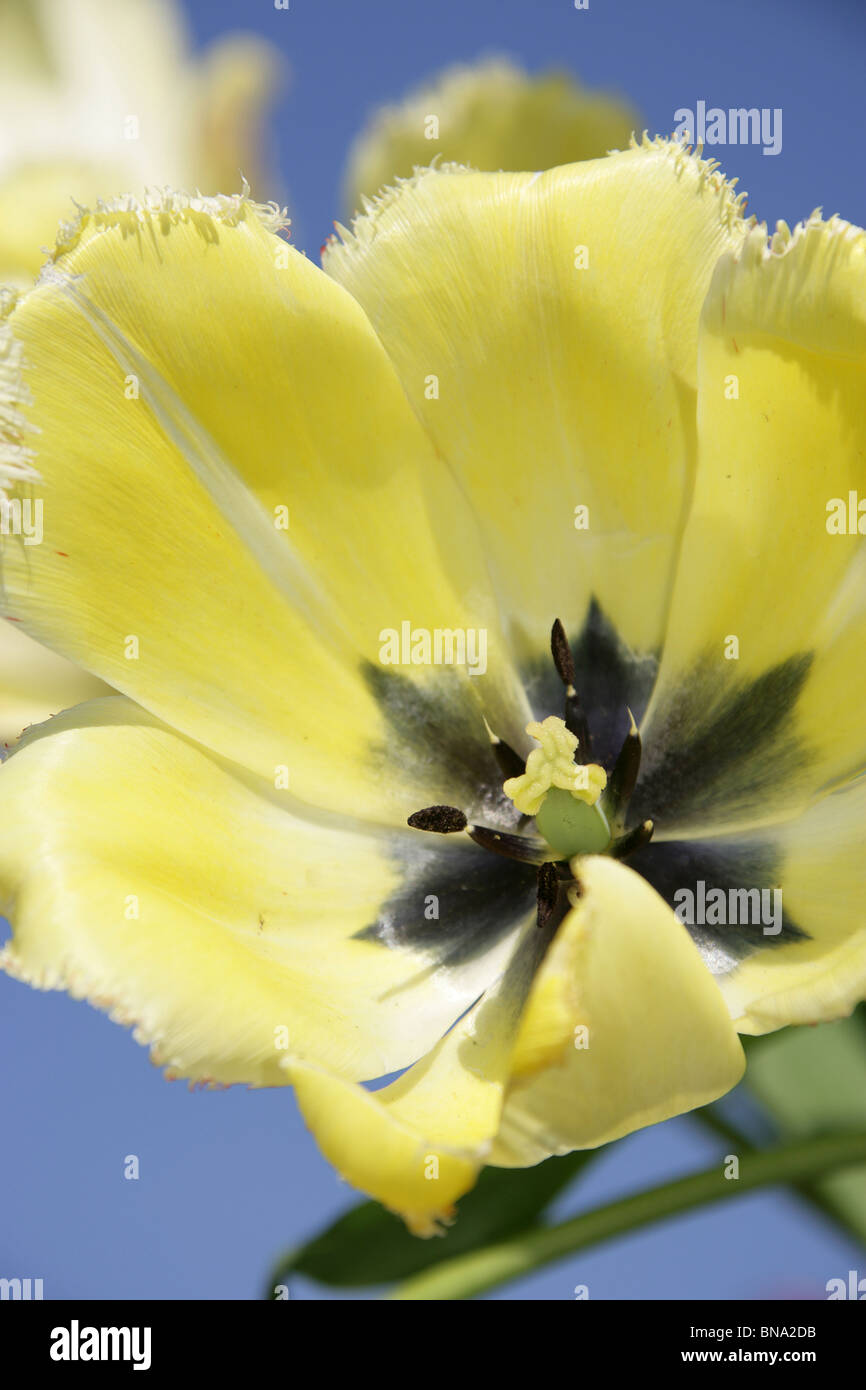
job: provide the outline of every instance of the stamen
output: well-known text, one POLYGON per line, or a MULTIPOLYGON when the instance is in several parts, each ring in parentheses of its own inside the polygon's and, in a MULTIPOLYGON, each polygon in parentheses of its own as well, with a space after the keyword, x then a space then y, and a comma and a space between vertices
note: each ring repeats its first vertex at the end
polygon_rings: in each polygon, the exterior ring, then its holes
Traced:
POLYGON ((636 850, 644 846, 651 840, 654 829, 654 822, 648 819, 643 822, 612 843, 608 851, 611 856, 618 859, 625 858, 636 850))
POLYGON ((551 632, 551 651, 554 663, 561 680, 566 687, 575 688, 576 676, 572 653, 561 621, 557 618, 553 624, 551 632))
POLYGON ((525 762, 511 746, 494 735, 491 740, 493 753, 497 760, 500 770, 506 778, 513 778, 522 775, 525 770, 525 762))
POLYGON ((591 736, 587 718, 583 709, 576 691, 567 689, 565 704, 564 721, 568 730, 574 734, 579 742, 575 754, 575 761, 587 764, 591 762, 593 753, 591 736))
POLYGON ((539 867, 537 886, 537 926, 542 929, 550 918, 556 905, 559 893, 560 881, 556 866, 551 862, 546 862, 539 867))
POLYGON ((540 865, 549 859, 550 847, 541 841, 528 837, 497 831, 485 826, 469 825, 468 830, 469 837, 480 846, 509 858, 540 865))
POLYGON ((604 804, 614 830, 619 832, 624 821, 626 808, 634 790, 640 766, 642 749, 641 737, 631 712, 629 709, 630 730, 623 744, 605 790, 604 804))
POLYGON ((587 718, 581 704, 576 688, 576 676, 572 653, 561 621, 556 618, 551 631, 551 652, 556 669, 566 689, 564 720, 566 727, 578 740, 574 756, 576 762, 587 763, 592 760, 592 741, 587 718))
POLYGON ((446 834, 459 832, 467 829, 468 821, 464 813, 456 807, 444 805, 434 805, 413 813, 408 819, 407 823, 410 827, 425 831, 446 834))
POLYGON ((470 825, 464 813, 458 808, 446 805, 434 805, 415 812, 408 818, 407 823, 411 828, 434 833, 451 834, 466 831, 471 839, 480 846, 509 858, 530 864, 541 865, 550 858, 550 846, 540 839, 498 831, 486 826, 470 825))

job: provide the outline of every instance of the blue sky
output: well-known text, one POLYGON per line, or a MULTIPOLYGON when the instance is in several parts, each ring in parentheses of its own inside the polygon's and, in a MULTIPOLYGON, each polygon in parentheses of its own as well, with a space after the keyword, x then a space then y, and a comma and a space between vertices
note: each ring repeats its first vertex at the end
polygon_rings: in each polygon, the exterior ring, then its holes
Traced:
MULTIPOLYGON (((650 131, 671 131, 677 107, 707 105, 783 108, 783 149, 773 158, 752 147, 712 151, 750 193, 750 209, 767 219, 794 222, 819 205, 865 224, 862 79, 866 17, 858 0, 673 3, 591 1, 588 12, 576 12, 570 0, 440 0, 430 5, 394 0, 292 0, 289 11, 275 11, 271 0, 192 0, 187 13, 197 45, 231 29, 254 28, 284 49, 294 76, 275 114, 272 135, 292 204, 295 243, 314 254, 341 210, 338 181, 348 142, 370 108, 396 97, 442 64, 505 52, 532 69, 566 66, 591 85, 620 89, 642 110, 650 131)), ((258 1296, 266 1270, 280 1249, 312 1234, 355 1199, 320 1158, 287 1092, 197 1092, 164 1080, 126 1033, 87 1006, 0 978, 0 1113, 4 1119, 0 1156, 0 1275, 44 1278, 47 1297, 249 1298, 258 1296), (139 1157, 140 1179, 123 1179, 124 1158, 139 1157)), ((747 1298, 820 1296, 827 1280, 863 1264, 864 1253, 802 1211, 792 1197, 772 1192, 668 1223, 553 1268, 496 1296, 569 1299, 576 1283, 589 1284, 591 1298, 747 1298)), ((581 1189, 560 1203, 564 1213, 707 1164, 717 1152, 692 1121, 684 1118, 632 1137, 601 1157, 581 1189)), ((297 1279, 292 1297, 330 1296, 297 1279)))
POLYGON ((294 75, 276 114, 275 133, 281 165, 291 191, 298 246, 315 254, 342 209, 339 204, 339 176, 347 147, 366 115, 380 102, 393 100, 442 65, 502 52, 534 71, 563 66, 591 85, 624 92, 640 110, 651 133, 671 133, 676 109, 704 100, 708 106, 783 108, 783 148, 777 156, 764 156, 758 148, 708 149, 750 194, 750 209, 763 219, 797 221, 819 206, 866 225, 866 182, 862 179, 862 84, 866 15, 860 0, 695 0, 591 0, 588 11, 576 11, 571 0, 442 0, 432 4, 390 0, 292 0, 289 11, 275 11, 271 0, 194 0, 188 9, 196 39, 206 40, 242 24, 265 35, 285 51, 294 75))

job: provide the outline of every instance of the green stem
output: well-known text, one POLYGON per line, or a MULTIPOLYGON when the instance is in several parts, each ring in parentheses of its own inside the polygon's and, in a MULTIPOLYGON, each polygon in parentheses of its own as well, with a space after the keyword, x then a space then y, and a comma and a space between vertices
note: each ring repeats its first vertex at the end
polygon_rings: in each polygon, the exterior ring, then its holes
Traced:
POLYGON ((862 1131, 798 1141, 768 1150, 741 1154, 739 1179, 725 1178, 723 1165, 647 1190, 552 1227, 536 1227, 519 1236, 437 1265, 399 1285, 388 1297, 401 1300, 451 1300, 469 1298, 598 1243, 699 1206, 734 1198, 746 1191, 782 1183, 796 1183, 866 1160, 866 1132, 862 1131))

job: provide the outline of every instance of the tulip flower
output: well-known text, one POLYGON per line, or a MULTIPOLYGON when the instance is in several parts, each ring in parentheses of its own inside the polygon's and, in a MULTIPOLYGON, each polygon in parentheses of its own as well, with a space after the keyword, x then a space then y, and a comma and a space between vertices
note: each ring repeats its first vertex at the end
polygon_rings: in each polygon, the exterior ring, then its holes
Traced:
POLYGON ((8 306, 3 327, 0 450, 8 501, 44 500, 44 543, 3 545, 5 611, 24 630, 121 692, 68 711, 27 733, 0 770, 0 885, 13 933, 1 961, 19 979, 88 999, 131 1027, 169 1074, 218 1083, 290 1086, 323 1152, 345 1178, 428 1235, 448 1219, 485 1164, 518 1167, 605 1142, 713 1100, 736 1084, 745 1066, 739 1036, 846 1015, 864 993, 863 554, 859 536, 828 529, 828 501, 865 487, 863 434, 865 233, 834 217, 766 235, 715 167, 674 142, 648 140, 619 154, 538 173, 492 173, 442 166, 400 182, 327 247, 322 271, 286 244, 280 211, 239 198, 158 197, 101 204, 65 227, 37 287, 8 306), (702 883, 746 905, 730 919, 685 920, 680 895, 702 883), (753 892, 782 894, 779 929, 749 912, 753 892), (406 652, 382 635, 416 633, 406 652))

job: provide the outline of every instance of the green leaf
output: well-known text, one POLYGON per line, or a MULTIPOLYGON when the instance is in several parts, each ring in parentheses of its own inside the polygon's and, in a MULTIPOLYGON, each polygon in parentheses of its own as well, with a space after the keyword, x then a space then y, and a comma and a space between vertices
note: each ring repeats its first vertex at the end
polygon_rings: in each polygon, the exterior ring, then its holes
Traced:
POLYGON ((327 1285, 342 1287, 385 1284, 408 1278, 436 1264, 518 1234, 533 1226, 542 1212, 593 1158, 598 1150, 588 1150, 550 1159, 530 1169, 484 1168, 474 1189, 460 1201, 456 1223, 443 1236, 424 1240, 409 1234, 402 1221, 375 1202, 365 1202, 351 1209, 306 1245, 278 1260, 266 1294, 270 1299, 274 1285, 285 1283, 290 1273, 302 1274, 327 1285))
MULTIPOLYGON (((750 1054, 747 1075, 748 1086, 768 1110, 783 1137, 797 1138, 861 1128, 866 1124, 866 1029, 862 1010, 850 1018, 811 1027, 790 1028, 764 1038, 760 1047, 750 1054)), ((866 1242, 866 1164, 818 1180, 814 1185, 824 1205, 860 1239, 866 1242)))

